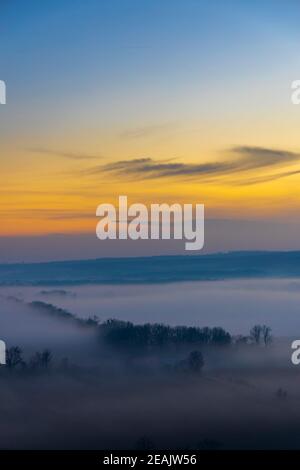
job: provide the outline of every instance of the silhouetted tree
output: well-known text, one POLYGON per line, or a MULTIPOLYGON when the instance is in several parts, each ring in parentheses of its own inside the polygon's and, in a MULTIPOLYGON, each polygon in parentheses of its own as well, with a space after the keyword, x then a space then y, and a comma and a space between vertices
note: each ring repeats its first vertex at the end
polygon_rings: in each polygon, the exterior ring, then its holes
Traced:
POLYGON ((194 350, 196 351, 193 351, 189 354, 187 362, 190 370, 191 371, 195 373, 200 373, 204 365, 204 362, 202 354, 200 351, 194 350))
POLYGON ((212 329, 211 336, 211 343, 217 345, 227 345, 231 343, 231 338, 230 334, 226 332, 223 328, 217 327, 216 327, 212 329))
POLYGON ((7 348, 6 357, 6 364, 9 369, 15 369, 18 367, 24 367, 25 363, 22 357, 22 350, 18 347, 12 347, 8 349, 7 348))
POLYGON ((89 326, 93 327, 98 326, 99 322, 99 318, 95 315, 91 317, 90 317, 84 321, 84 322, 86 326, 89 326))
POLYGON ((190 352, 187 358, 182 360, 181 360, 175 364, 175 371, 177 371, 187 373, 199 374, 204 366, 204 362, 203 357, 201 352, 197 350, 190 352))
POLYGON ((260 325, 255 325, 250 331, 250 336, 251 338, 257 345, 260 344, 261 337, 262 333, 262 326, 260 325))
POLYGON ((231 335, 221 328, 201 328, 180 326, 171 328, 170 326, 157 323, 153 324, 135 325, 130 322, 126 322, 115 320, 109 320, 99 325, 99 332, 106 342, 116 347, 122 347, 128 349, 138 349, 143 350, 165 347, 171 345, 183 346, 192 344, 196 346, 209 345, 209 344, 225 346, 231 344, 231 335))
POLYGON ((52 354, 50 350, 46 349, 41 353, 41 359, 43 367, 47 369, 47 367, 48 369, 52 360, 52 354))
POLYGON ((44 369, 44 370, 49 368, 52 358, 52 353, 47 349, 43 350, 45 351, 40 352, 36 352, 32 357, 29 364, 32 369, 44 369))
POLYGON ((263 340, 266 347, 272 340, 271 329, 271 328, 265 325, 263 325, 262 328, 262 332, 263 340))

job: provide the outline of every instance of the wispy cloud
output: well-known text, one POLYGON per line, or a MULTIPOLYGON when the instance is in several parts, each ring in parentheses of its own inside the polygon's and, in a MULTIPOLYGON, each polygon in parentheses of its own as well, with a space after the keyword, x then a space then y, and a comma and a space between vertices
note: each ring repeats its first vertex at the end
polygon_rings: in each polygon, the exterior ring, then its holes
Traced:
POLYGON ((252 185, 265 183, 284 178, 300 174, 300 169, 296 170, 286 171, 282 172, 268 175, 250 178, 232 182, 232 185, 236 186, 243 185, 252 185))
MULTIPOLYGON (((182 163, 171 160, 164 160, 158 161, 151 158, 144 158, 129 160, 122 160, 108 164, 95 166, 85 170, 83 173, 91 176, 103 173, 110 173, 117 176, 122 177, 146 180, 147 179, 172 178, 190 178, 212 182, 225 176, 240 176, 239 184, 255 184, 255 178, 245 178, 246 173, 256 170, 264 170, 280 169, 299 162, 300 158, 300 154, 293 152, 282 150, 259 147, 243 146, 239 146, 231 149, 227 152, 228 156, 226 160, 221 161, 198 163, 182 163)), ((268 173, 261 176, 262 180, 257 179, 257 183, 269 180, 291 175, 299 172, 296 170, 277 174, 272 174, 268 173)), ((227 184, 236 184, 230 182, 228 178, 227 184)))
POLYGON ((99 159, 103 157, 99 155, 94 155, 78 153, 68 152, 58 150, 54 150, 43 148, 30 148, 29 151, 33 153, 46 154, 60 157, 72 160, 90 160, 99 159))
POLYGON ((125 130, 120 135, 121 138, 132 139, 136 139, 146 137, 150 137, 158 135, 162 133, 162 132, 171 131, 175 130, 177 126, 175 123, 164 123, 162 124, 158 124, 143 126, 125 130))

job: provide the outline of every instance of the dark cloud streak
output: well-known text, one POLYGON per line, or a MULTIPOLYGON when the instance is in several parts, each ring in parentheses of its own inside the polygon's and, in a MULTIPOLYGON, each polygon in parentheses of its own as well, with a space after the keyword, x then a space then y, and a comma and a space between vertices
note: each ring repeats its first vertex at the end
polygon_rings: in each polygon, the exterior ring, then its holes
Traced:
POLYGON ((199 163, 181 163, 170 160, 157 161, 147 157, 136 159, 119 161, 104 165, 98 165, 83 171, 83 175, 90 176, 106 173, 110 173, 117 176, 145 180, 149 179, 172 178, 191 178, 209 182, 214 182, 225 176, 232 176, 241 174, 242 178, 237 182, 225 182, 233 185, 238 184, 242 185, 252 184, 274 180, 278 178, 298 173, 298 170, 276 174, 263 176, 259 178, 245 179, 243 173, 264 169, 281 168, 298 162, 300 158, 300 154, 283 150, 265 148, 263 147, 238 146, 231 149, 229 153, 230 159, 222 161, 199 163))

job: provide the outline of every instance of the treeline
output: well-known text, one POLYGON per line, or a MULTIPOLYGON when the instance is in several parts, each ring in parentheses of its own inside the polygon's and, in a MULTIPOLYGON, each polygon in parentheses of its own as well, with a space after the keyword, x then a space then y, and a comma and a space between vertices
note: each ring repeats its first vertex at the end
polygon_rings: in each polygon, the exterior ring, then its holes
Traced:
POLYGON ((259 345, 264 344, 262 345, 267 346, 272 342, 273 338, 272 335, 272 331, 270 327, 265 325, 259 325, 257 324, 252 327, 250 331, 250 334, 245 336, 241 335, 236 336, 234 339, 235 344, 250 344, 259 345))
POLYGON ((226 346, 231 344, 232 339, 231 335, 222 328, 218 327, 211 328, 205 327, 204 328, 180 326, 173 327, 159 323, 151 324, 135 325, 130 322, 115 320, 109 320, 98 325, 101 339, 112 346, 129 349, 154 349, 161 348, 172 345, 177 346, 200 346, 213 345, 226 346))
POLYGON ((256 325, 252 327, 248 335, 231 336, 227 331, 220 327, 215 327, 211 328, 207 327, 197 327, 177 326, 173 327, 159 323, 136 325, 130 322, 111 319, 97 325, 101 339, 111 346, 131 350, 131 349, 148 350, 162 348, 169 346, 191 346, 195 347, 210 346, 228 346, 232 344, 257 345, 262 344, 267 347, 272 341, 271 328, 265 325, 256 325))
MULTIPOLYGON (((187 347, 188 351, 188 356, 174 363, 171 370, 192 373, 199 373, 205 365, 201 349, 206 346, 217 346, 227 347, 231 345, 241 345, 258 346, 262 344, 267 347, 272 341, 271 328, 265 325, 256 325, 252 327, 248 336, 232 336, 221 327, 205 328, 178 326, 173 327, 159 323, 136 325, 130 322, 111 319, 99 324, 98 318, 94 317, 86 320, 80 320, 80 325, 96 328, 99 334, 101 341, 117 350, 118 349, 124 353, 140 352, 145 353, 165 350, 170 346, 176 349, 187 347)), ((17 345, 6 350, 6 367, 0 367, 1 370, 31 372, 35 373, 48 371, 53 364, 53 353, 48 349, 35 353, 25 362, 22 350, 17 345)), ((67 358, 63 358, 60 365, 56 365, 56 369, 65 371, 71 367, 67 358)))
POLYGON ((49 370, 52 363, 53 358, 52 353, 49 349, 45 349, 41 351, 38 351, 31 356, 27 362, 23 356, 23 352, 21 348, 17 346, 12 346, 6 350, 6 363, 5 367, 1 366, 1 370, 12 371, 18 370, 27 371, 32 371, 36 372, 49 370))
POLYGON ((112 346, 117 347, 131 349, 148 349, 161 348, 166 346, 193 345, 206 346, 211 345, 218 346, 227 346, 231 344, 241 344, 256 345, 263 344, 267 347, 272 341, 271 327, 264 325, 254 325, 251 329, 248 335, 242 335, 232 336, 221 327, 197 327, 177 326, 173 327, 160 323, 136 325, 131 322, 111 319, 101 323, 97 316, 92 316, 86 319, 80 318, 66 310, 58 307, 52 304, 39 301, 33 301, 29 305, 34 308, 53 317, 59 318, 74 322, 80 327, 86 327, 95 329, 99 332, 100 338, 112 346))
POLYGON ((88 327, 97 327, 99 323, 99 319, 96 316, 92 317, 87 318, 89 319, 80 318, 68 311, 52 304, 41 301, 31 301, 28 305, 36 310, 41 313, 64 320, 71 321, 75 323, 79 326, 88 327))

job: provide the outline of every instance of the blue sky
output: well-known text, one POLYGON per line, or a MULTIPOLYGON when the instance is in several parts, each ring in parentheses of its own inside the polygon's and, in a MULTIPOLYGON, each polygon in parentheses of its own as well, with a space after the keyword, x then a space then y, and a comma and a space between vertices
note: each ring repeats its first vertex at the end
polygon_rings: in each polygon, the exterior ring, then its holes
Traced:
POLYGON ((24 86, 27 100, 46 93, 50 102, 55 97, 74 100, 77 94, 90 92, 100 87, 106 92, 113 91, 123 93, 125 88, 147 86, 154 91, 168 85, 176 73, 176 86, 188 84, 200 79, 202 85, 209 87, 211 81, 216 82, 227 77, 234 81, 245 74, 254 74, 276 61, 276 55, 281 53, 282 42, 300 37, 297 21, 300 11, 299 1, 238 1, 164 0, 114 0, 110 1, 88 0, 54 0, 50 2, 40 2, 36 0, 1 1, 2 19, 0 53, 1 73, 13 89, 15 99, 24 99, 24 86))

